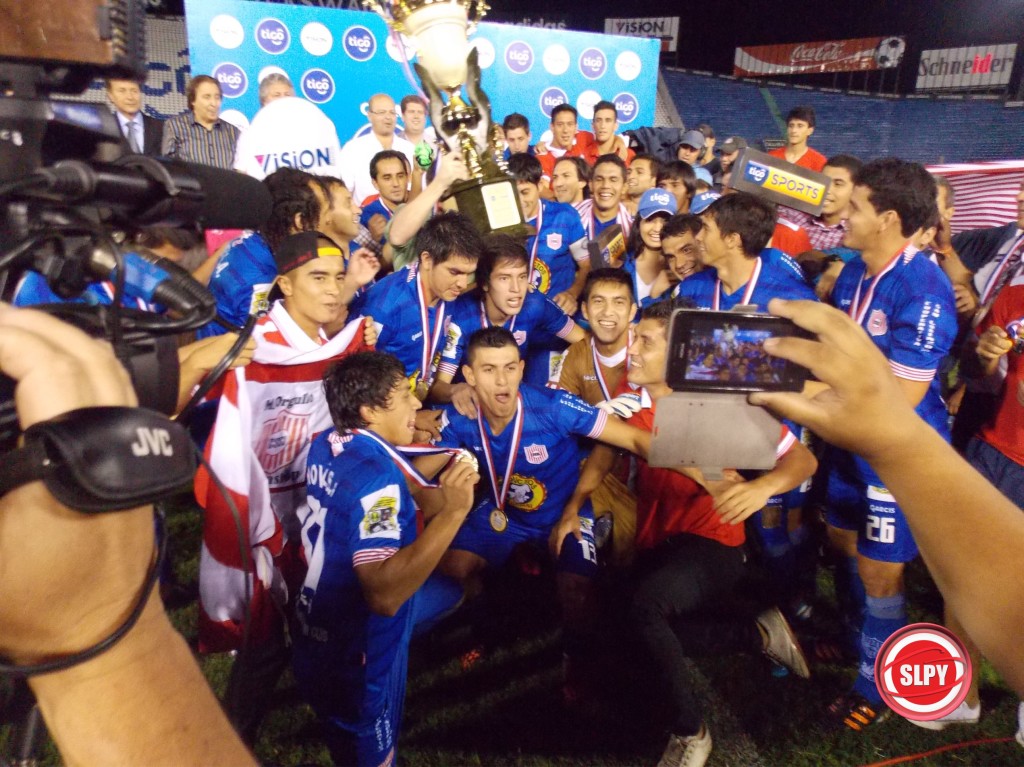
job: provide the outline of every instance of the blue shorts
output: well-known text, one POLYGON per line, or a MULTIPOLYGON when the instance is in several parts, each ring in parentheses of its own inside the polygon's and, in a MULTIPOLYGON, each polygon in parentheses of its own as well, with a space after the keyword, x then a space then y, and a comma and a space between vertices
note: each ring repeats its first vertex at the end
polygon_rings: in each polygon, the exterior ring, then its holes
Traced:
POLYGON ((976 437, 967 446, 966 457, 970 464, 1019 508, 1024 509, 1024 467, 1019 464, 988 443, 976 437))
MULTIPOLYGON (((547 550, 549 536, 553 526, 539 527, 527 525, 513 516, 500 517, 492 514, 494 507, 492 503, 485 503, 478 506, 469 514, 450 546, 450 550, 462 550, 471 552, 485 559, 490 567, 499 567, 507 561, 516 547, 523 544, 534 545, 547 550)), ((593 531, 593 512, 589 500, 579 514, 583 539, 579 541, 569 535, 563 545, 556 566, 557 571, 577 574, 586 577, 595 577, 597 572, 596 546, 593 531)))
POLYGON ((394 653, 394 661, 383 676, 372 678, 364 674, 365 660, 352 659, 346 664, 343 650, 329 643, 322 644, 301 636, 296 637, 293 661, 296 677, 304 699, 311 704, 324 723, 324 737, 335 764, 350 764, 359 767, 380 767, 394 765, 405 696, 409 644, 413 634, 421 634, 457 608, 462 599, 462 588, 455 580, 436 574, 429 577, 410 599, 406 625, 394 653))
POLYGON ((905 517, 892 496, 884 487, 869 485, 833 468, 828 477, 828 508, 825 520, 834 528, 857 531, 857 550, 859 554, 873 560, 885 562, 906 563, 917 557, 918 550, 905 517))

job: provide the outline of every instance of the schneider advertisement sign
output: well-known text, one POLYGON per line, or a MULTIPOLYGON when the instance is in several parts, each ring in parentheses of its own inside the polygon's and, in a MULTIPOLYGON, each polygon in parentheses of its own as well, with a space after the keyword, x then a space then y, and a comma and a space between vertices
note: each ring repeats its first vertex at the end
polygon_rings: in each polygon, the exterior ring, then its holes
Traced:
POLYGON ((920 60, 916 87, 918 91, 987 89, 995 89, 1009 84, 1017 51, 1017 44, 1004 44, 930 50, 923 51, 920 60))

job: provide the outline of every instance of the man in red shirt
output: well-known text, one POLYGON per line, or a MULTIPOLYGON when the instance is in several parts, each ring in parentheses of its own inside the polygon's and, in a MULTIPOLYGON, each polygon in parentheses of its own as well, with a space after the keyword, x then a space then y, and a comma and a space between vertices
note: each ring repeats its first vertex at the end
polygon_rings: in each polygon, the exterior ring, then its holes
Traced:
POLYGON ((787 146, 769 152, 771 156, 779 157, 788 161, 817 172, 821 172, 826 163, 826 157, 808 146, 808 141, 815 129, 815 113, 813 108, 809 106, 799 106, 792 109, 787 116, 787 146))
POLYGON ((537 148, 537 155, 542 164, 544 178, 550 181, 556 161, 565 156, 575 156, 584 157, 595 140, 592 133, 578 130, 578 111, 569 104, 561 104, 553 108, 551 116, 552 140, 546 147, 540 144, 537 148))
MULTIPOLYGON (((813 455, 782 425, 776 468, 747 482, 731 471, 732 478, 717 482, 705 481, 699 471, 655 468, 637 459, 637 557, 630 619, 653 665, 652 688, 663 679, 674 711, 672 734, 658 767, 702 767, 712 750, 711 736, 703 720, 700 703, 688 685, 685 657, 713 649, 717 652, 762 652, 806 679, 810 674, 801 648, 779 609, 773 607, 758 614, 707 615, 707 607, 723 605, 746 570, 744 520, 765 505, 770 497, 796 487, 812 475, 817 465, 813 455)), ((615 399, 624 405, 632 398, 630 424, 651 431, 658 399, 672 392, 665 380, 668 324, 674 307, 670 300, 645 307, 629 350, 628 382, 641 387, 638 404, 635 392, 615 399)), ((586 461, 575 491, 551 540, 553 547, 560 544, 590 492, 597 487, 615 460, 615 451, 598 446, 586 461)))

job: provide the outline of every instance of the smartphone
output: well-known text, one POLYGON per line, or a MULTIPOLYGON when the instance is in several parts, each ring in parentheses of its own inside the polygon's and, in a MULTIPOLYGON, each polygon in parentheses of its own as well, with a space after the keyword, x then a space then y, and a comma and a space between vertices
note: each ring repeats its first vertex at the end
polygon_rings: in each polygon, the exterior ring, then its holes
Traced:
POLYGON ((791 320, 767 314, 685 309, 678 309, 671 315, 666 380, 672 390, 682 392, 723 392, 800 391, 809 375, 807 369, 787 360, 771 356, 764 348, 764 342, 771 338, 794 336, 809 338, 813 336, 795 325, 791 320))

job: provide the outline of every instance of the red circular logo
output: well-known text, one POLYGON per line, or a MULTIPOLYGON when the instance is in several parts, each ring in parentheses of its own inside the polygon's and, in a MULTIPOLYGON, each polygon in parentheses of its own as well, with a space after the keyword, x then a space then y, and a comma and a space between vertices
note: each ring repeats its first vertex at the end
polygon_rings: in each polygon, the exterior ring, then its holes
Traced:
POLYGON ((882 645, 876 658, 875 671, 876 685, 883 699, 890 708, 907 719, 925 721, 940 719, 954 710, 966 697, 972 674, 971 662, 963 644, 954 634, 944 627, 927 623, 917 623, 905 627, 892 634, 882 645))

